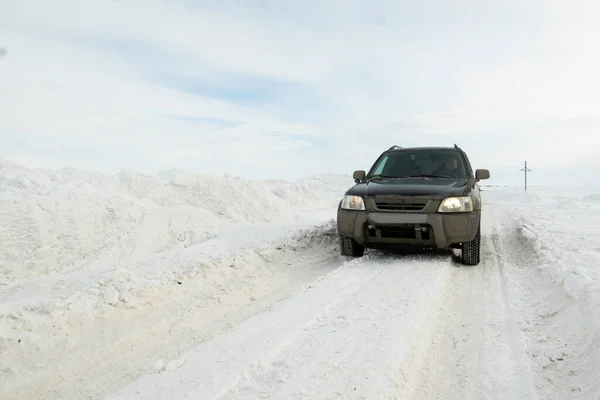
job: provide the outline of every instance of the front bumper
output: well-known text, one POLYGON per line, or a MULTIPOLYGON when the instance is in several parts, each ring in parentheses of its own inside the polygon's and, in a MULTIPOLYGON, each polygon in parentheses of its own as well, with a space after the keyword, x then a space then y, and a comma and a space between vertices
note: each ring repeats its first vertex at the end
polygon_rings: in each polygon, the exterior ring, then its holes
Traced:
POLYGON ((442 249, 448 249, 451 245, 470 241, 475 238, 479 224, 481 212, 479 210, 467 213, 406 213, 346 210, 339 208, 337 218, 338 235, 352 238, 362 245, 368 247, 380 247, 384 245, 413 245, 430 246, 442 249))

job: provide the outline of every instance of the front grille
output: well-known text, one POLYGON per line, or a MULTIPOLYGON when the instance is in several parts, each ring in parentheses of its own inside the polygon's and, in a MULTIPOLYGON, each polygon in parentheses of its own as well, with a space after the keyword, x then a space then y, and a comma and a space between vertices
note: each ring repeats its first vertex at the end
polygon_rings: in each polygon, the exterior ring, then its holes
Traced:
POLYGON ((376 226, 370 225, 367 229, 367 238, 382 240, 390 239, 403 241, 404 240, 409 240, 429 241, 432 239, 431 232, 431 226, 427 224, 397 224, 393 225, 387 225, 376 226))
POLYGON ((424 209, 427 204, 427 200, 403 200, 383 199, 381 200, 376 200, 375 203, 376 207, 380 210, 391 211, 420 211, 424 209))
POLYGON ((416 231, 414 225, 403 225, 405 226, 382 227, 380 228, 382 238, 387 238, 408 239, 416 239, 416 231))

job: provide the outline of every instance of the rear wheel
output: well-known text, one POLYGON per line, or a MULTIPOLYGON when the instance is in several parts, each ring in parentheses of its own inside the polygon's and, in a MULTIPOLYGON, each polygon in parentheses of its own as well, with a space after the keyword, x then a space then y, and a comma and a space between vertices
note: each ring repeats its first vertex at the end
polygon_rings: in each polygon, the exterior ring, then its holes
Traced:
POLYGON ((364 255, 365 247, 361 245, 353 239, 348 237, 340 237, 340 247, 341 255, 345 256, 356 257, 361 257, 364 255))
POLYGON ((471 241, 463 244, 462 253, 462 262, 466 265, 478 265, 480 262, 481 233, 479 224, 475 238, 471 241))

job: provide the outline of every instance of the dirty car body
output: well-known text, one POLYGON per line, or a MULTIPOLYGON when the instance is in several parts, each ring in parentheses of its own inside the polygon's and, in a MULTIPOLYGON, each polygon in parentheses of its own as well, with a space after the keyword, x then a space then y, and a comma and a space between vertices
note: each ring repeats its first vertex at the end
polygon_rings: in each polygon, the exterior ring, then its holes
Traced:
POLYGON ((381 154, 367 173, 361 170, 354 172, 355 185, 346 192, 338 207, 337 228, 340 239, 340 250, 343 255, 358 257, 363 255, 365 248, 383 249, 397 247, 411 247, 443 249, 461 249, 463 263, 474 265, 480 263, 480 231, 482 202, 478 182, 482 179, 489 179, 489 170, 480 169, 473 172, 469 159, 463 150, 454 144, 454 147, 431 147, 401 148, 395 145, 381 154))

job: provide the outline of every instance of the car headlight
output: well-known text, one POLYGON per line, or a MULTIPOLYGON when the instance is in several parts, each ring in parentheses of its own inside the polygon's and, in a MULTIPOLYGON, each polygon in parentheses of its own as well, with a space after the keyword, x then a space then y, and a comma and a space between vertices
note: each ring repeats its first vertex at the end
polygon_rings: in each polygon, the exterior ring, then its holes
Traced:
POLYGON ((363 199, 361 196, 357 196, 345 195, 342 201, 341 207, 342 209, 355 210, 365 210, 365 207, 363 199))
POLYGON ((438 212, 446 212, 444 213, 453 212, 469 212, 473 211, 473 206, 472 199, 467 196, 463 197, 450 197, 443 200, 438 209, 438 212))

